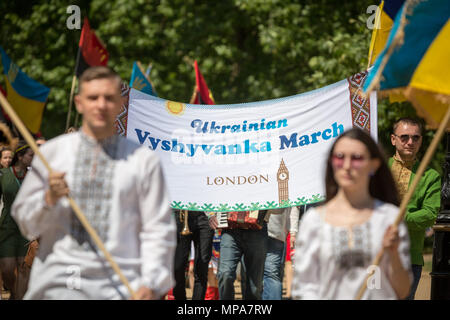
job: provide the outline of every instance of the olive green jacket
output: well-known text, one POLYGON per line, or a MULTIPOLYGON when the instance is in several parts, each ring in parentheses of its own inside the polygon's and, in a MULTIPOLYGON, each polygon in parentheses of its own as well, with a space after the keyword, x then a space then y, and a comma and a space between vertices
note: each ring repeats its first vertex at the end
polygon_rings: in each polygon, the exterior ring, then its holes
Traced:
MULTIPOLYGON (((407 207, 405 217, 405 221, 407 225, 410 239, 411 264, 424 265, 423 252, 425 233, 426 229, 433 226, 440 210, 441 200, 441 177, 433 168, 427 168, 424 173, 407 207)), ((409 184, 410 186, 416 174, 419 165, 419 161, 417 161, 413 166, 409 184)), ((394 160, 391 156, 388 163, 389 167, 391 167, 394 160)))

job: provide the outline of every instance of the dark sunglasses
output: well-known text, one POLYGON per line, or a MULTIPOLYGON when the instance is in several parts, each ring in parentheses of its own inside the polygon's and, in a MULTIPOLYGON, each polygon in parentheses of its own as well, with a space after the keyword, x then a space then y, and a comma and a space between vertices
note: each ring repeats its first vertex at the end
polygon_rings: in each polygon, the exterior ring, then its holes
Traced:
MULTIPOLYGON (((337 168, 341 168, 343 167, 346 156, 344 154, 340 153, 336 153, 332 155, 331 160, 332 165, 337 168)), ((362 155, 356 154, 351 154, 350 157, 350 166, 353 168, 357 168, 361 167, 365 159, 367 158, 362 155)))
POLYGON ((414 143, 415 141, 415 143, 419 141, 421 137, 420 135, 406 135, 408 134, 398 135, 394 134, 395 136, 400 138, 401 142, 406 143, 408 142, 410 138, 411 138, 414 143))

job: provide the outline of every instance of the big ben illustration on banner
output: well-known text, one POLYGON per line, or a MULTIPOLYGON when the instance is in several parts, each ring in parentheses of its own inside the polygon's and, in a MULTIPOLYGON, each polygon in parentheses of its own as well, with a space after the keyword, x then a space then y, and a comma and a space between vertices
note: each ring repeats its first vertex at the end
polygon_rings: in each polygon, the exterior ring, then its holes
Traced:
POLYGON ((285 164, 283 159, 282 158, 277 174, 278 187, 279 199, 279 204, 281 205, 284 201, 288 201, 289 199, 289 193, 288 184, 289 176, 289 172, 285 164))

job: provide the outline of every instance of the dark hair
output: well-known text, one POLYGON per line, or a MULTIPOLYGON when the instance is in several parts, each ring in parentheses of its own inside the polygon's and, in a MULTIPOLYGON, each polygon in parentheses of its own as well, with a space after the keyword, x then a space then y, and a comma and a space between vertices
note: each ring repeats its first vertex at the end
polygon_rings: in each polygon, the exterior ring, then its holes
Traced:
POLYGON ((79 85, 78 92, 81 92, 82 85, 83 83, 98 79, 113 79, 117 81, 117 85, 118 91, 119 93, 121 89, 121 79, 119 75, 114 71, 111 68, 103 66, 94 66, 96 67, 91 67, 87 69, 84 71, 79 79, 79 85))
POLYGON ((400 123, 406 123, 404 124, 414 125, 418 127, 421 135, 423 134, 423 123, 418 119, 413 118, 409 117, 403 117, 399 119, 393 124, 392 133, 396 133, 395 132, 400 123))
POLYGON ((23 156, 27 151, 30 147, 25 141, 21 140, 22 141, 19 141, 18 145, 14 153, 13 158, 11 164, 11 166, 14 166, 18 160, 19 156, 23 156))
POLYGON ((337 194, 339 187, 334 177, 334 171, 331 163, 331 159, 335 146, 339 140, 345 137, 359 141, 366 146, 370 154, 371 159, 380 159, 380 166, 378 169, 370 179, 369 186, 369 192, 371 196, 385 202, 398 206, 399 204, 398 192, 390 170, 387 165, 383 151, 375 142, 370 135, 361 129, 354 128, 344 132, 338 137, 334 143, 328 155, 325 181, 326 185, 326 202, 330 201, 337 194))
POLYGON ((13 152, 12 151, 10 147, 2 147, 0 150, 0 160, 2 156, 4 151, 9 151, 13 152))
MULTIPOLYGON (((12 151, 10 147, 2 147, 0 150, 0 161, 2 157, 4 152, 7 151, 13 152, 12 151)), ((2 165, 0 165, 0 168, 2 168, 2 165)))

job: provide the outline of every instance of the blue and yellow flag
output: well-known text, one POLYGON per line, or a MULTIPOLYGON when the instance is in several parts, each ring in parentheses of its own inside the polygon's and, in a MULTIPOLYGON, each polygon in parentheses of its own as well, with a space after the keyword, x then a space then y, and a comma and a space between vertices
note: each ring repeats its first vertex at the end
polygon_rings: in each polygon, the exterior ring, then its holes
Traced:
POLYGON ((133 65, 132 73, 130 81, 130 87, 131 87, 147 94, 154 95, 152 96, 157 96, 157 95, 151 83, 147 77, 141 69, 136 61, 135 61, 133 65))
POLYGON ((7 99, 18 115, 30 131, 34 133, 39 131, 41 124, 43 111, 50 89, 29 77, 11 60, 1 46, 0 47, 1 58, 3 66, 3 70, 5 77, 7 95, 7 99))
POLYGON ((427 120, 427 124, 431 127, 436 128, 447 110, 450 103, 450 6, 449 0, 415 1, 406 1, 396 18, 386 46, 375 62, 364 85, 364 89, 366 93, 376 89, 387 93, 394 92, 402 92, 414 105, 419 115, 427 120))
MULTIPOLYGON (((369 62, 369 66, 373 65, 376 59, 383 50, 387 42, 394 23, 395 18, 399 11, 402 7, 405 1, 406 0, 382 0, 378 8, 376 15, 375 24, 375 28, 373 29, 368 58, 369 62)), ((389 93, 390 102, 400 102, 405 100, 404 95, 393 93, 389 93)))
POLYGON ((395 18, 397 14, 401 8, 405 0, 383 0, 378 7, 377 14, 376 12, 375 26, 373 30, 372 35, 369 52, 369 66, 372 65, 378 56, 384 48, 386 44, 394 22, 395 18))

